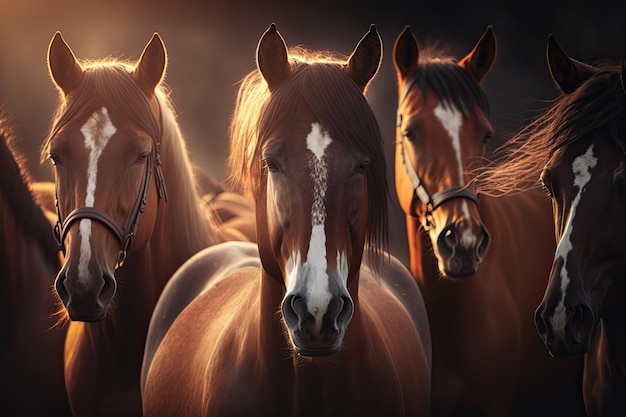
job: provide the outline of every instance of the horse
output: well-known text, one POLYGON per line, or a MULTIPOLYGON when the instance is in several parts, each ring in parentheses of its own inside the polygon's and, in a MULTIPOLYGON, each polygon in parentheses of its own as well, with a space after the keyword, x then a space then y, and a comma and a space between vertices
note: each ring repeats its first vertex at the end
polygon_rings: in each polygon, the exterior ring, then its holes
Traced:
POLYGON ((460 59, 452 57, 439 47, 421 48, 410 27, 406 26, 396 39, 392 55, 397 77, 398 105, 395 156, 395 187, 399 203, 404 213, 409 248, 410 268, 423 293, 428 310, 433 342, 432 416, 467 415, 552 415, 557 411, 579 416, 583 410, 579 384, 582 364, 571 361, 560 363, 547 356, 534 328, 533 314, 546 286, 551 264, 550 253, 555 247, 549 202, 539 189, 504 198, 494 198, 476 193, 474 171, 484 163, 486 145, 494 131, 489 118, 489 102, 480 84, 495 62, 497 42, 492 26, 488 27, 470 52, 460 59))
POLYGON ((195 255, 177 271, 162 294, 151 321, 142 374, 145 415, 255 415, 260 416, 427 415, 430 395, 430 338, 425 307, 418 287, 407 268, 386 251, 387 191, 381 133, 363 92, 379 69, 383 44, 374 24, 346 60, 337 54, 289 48, 273 23, 263 34, 257 46, 257 69, 243 79, 231 125, 230 169, 235 183, 245 188, 255 201, 258 244, 232 242, 214 246, 195 255))
POLYGON ((622 279, 626 266, 623 240, 626 233, 623 216, 626 206, 625 194, 626 188, 626 69, 608 62, 592 66, 570 57, 550 34, 546 52, 549 71, 560 95, 498 154, 501 161, 499 165, 486 171, 482 183, 487 192, 512 193, 527 188, 530 182, 540 182, 552 200, 557 247, 553 254, 553 263, 547 288, 535 315, 536 327, 549 352, 556 357, 584 356, 583 394, 588 415, 592 417, 622 415, 626 414, 626 373, 623 366, 626 355, 626 309, 618 299, 626 290, 622 279))
POLYGON ((166 282, 184 261, 203 248, 224 240, 224 231, 216 221, 215 216, 201 198, 182 134, 163 80, 167 62, 165 45, 157 32, 153 35, 136 63, 110 59, 81 63, 58 31, 51 40, 48 51, 49 73, 60 94, 60 103, 49 135, 42 147, 42 157, 54 165, 58 217, 54 232, 67 260, 56 277, 55 288, 71 320, 65 347, 65 377, 69 399, 74 415, 141 415, 140 373, 145 340, 151 313, 166 282))
POLYGON ((35 202, 35 193, 30 189, 38 183, 31 180, 23 162, 25 158, 18 151, 8 116, 3 113, 0 117, 0 165, 2 172, 0 179, 0 263, 3 267, 0 311, 6 322, 2 327, 0 341, 0 401, 4 413, 13 416, 45 415, 50 416, 71 416, 63 376, 63 348, 67 327, 56 326, 56 301, 52 294, 54 272, 60 267, 59 252, 52 233, 54 214, 35 202))

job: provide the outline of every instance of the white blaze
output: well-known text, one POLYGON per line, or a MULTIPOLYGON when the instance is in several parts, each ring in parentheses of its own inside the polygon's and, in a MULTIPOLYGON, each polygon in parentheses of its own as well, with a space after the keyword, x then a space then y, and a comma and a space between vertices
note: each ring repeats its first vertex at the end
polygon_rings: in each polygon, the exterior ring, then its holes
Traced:
POLYGON ((560 273, 561 281, 560 288, 561 294, 561 298, 550 320, 552 326, 556 334, 564 337, 565 326, 566 322, 566 309, 564 305, 567 288, 570 282, 570 279, 567 267, 568 254, 573 248, 571 237, 573 229, 573 224, 578 204, 579 204, 586 185, 591 179, 591 171, 597 164, 597 159, 593 154, 593 143, 585 153, 575 158, 572 164, 572 171, 574 175, 574 186, 578 188, 578 192, 572 202, 564 233, 557 247, 555 257, 555 262, 559 257, 563 261, 560 273))
POLYGON ((287 291, 291 293, 296 287, 296 281, 304 279, 304 294, 306 298, 308 312, 315 318, 317 329, 321 328, 322 319, 327 310, 332 296, 329 290, 329 279, 327 271, 325 224, 326 215, 325 200, 327 188, 328 172, 325 157, 325 151, 332 140, 318 123, 312 123, 312 129, 306 138, 307 148, 313 153, 310 160, 311 174, 313 182, 313 201, 311 211, 312 228, 306 262, 302 265, 300 253, 294 252, 287 263, 288 275, 287 291))
MULTIPOLYGON (((458 170, 459 183, 460 187, 465 185, 464 176, 464 171, 462 161, 462 153, 460 137, 460 131, 463 120, 463 114, 454 108, 446 106, 440 102, 434 110, 434 114, 439 120, 451 139, 452 145, 455 152, 458 170)), ((477 237, 467 228, 461 237, 461 243, 467 247, 474 245, 477 237)), ((467 202, 464 198, 462 201, 462 209, 466 219, 471 219, 467 202)))
MULTIPOLYGON (((98 161, 109 140, 115 133, 117 129, 112 123, 110 119, 106 108, 103 106, 100 110, 95 112, 80 129, 84 137, 85 148, 89 151, 89 158, 87 172, 87 182, 85 203, 85 207, 93 207, 94 205, 98 165, 98 161)), ((90 241, 92 220, 88 219, 81 219, 79 225, 79 232, 81 240, 80 249, 80 254, 78 266, 79 274, 79 280, 88 278, 88 267, 91 257, 91 250, 90 241)))

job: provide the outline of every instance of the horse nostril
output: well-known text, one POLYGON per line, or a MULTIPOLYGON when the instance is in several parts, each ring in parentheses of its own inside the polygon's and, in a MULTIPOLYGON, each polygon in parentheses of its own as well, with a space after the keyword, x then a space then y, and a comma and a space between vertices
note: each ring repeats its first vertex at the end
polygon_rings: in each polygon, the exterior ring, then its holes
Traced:
POLYGON ((65 286, 66 275, 64 270, 61 270, 57 276, 55 282, 55 288, 57 293, 63 304, 67 307, 69 300, 69 294, 65 286))
POLYGON ((336 321, 337 325, 340 325, 346 328, 351 319, 354 311, 354 304, 351 297, 342 294, 341 299, 342 303, 342 307, 340 311, 336 321))
POLYGON ((483 259, 485 256, 488 250, 490 243, 490 235, 486 228, 483 224, 481 224, 482 238, 482 239, 479 246, 477 250, 477 255, 479 259, 483 259))
POLYGON ((442 231, 446 244, 450 247, 453 247, 456 243, 456 234, 455 229, 453 225, 451 225, 447 227, 442 231))
POLYGON ((534 319, 536 328, 541 338, 543 339, 546 337, 547 331, 547 327, 543 317, 544 306, 539 306, 536 310, 534 319))
POLYGON ((104 284, 98 296, 98 302, 101 307, 106 307, 114 296, 116 289, 116 281, 112 274, 108 273, 104 273, 103 278, 104 284))

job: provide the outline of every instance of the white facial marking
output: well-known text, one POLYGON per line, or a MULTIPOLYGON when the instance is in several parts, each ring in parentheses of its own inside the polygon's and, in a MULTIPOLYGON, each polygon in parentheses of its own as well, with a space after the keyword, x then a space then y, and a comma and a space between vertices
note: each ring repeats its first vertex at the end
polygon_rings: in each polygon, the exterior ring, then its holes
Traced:
MULTIPOLYGON (((109 140, 115 133, 117 129, 112 123, 110 119, 106 108, 102 106, 102 109, 93 113, 80 130, 84 137, 85 148, 89 151, 89 159, 87 173, 87 183, 85 203, 85 207, 93 207, 95 198, 98 162, 101 155, 109 140)), ((89 219, 81 219, 79 225, 79 232, 81 240, 80 249, 80 254, 78 266, 79 274, 79 279, 85 279, 89 276, 88 271, 88 267, 91 256, 91 248, 90 244, 91 228, 92 221, 89 219)))
POLYGON ((288 278, 287 289, 288 293, 295 290, 297 280, 302 280, 305 286, 304 291, 307 301, 307 308, 310 314, 315 318, 317 330, 321 328, 323 317, 327 310, 332 296, 329 290, 329 279, 327 271, 325 224, 326 215, 325 206, 325 199, 327 187, 328 173, 325 158, 325 151, 332 140, 318 123, 313 123, 311 131, 306 139, 307 147, 312 153, 310 164, 314 188, 311 212, 312 229, 306 263, 302 264, 300 253, 293 253, 287 263, 287 272, 288 278))
POLYGON ((570 278, 567 268, 567 262, 569 253, 573 248, 571 237, 573 229, 573 224, 576 213, 577 207, 581 199, 587 183, 592 179, 591 171, 597 164, 598 160, 593 154, 593 143, 585 153, 575 158, 572 164, 572 170, 574 174, 574 186, 578 188, 578 192, 572 202, 564 233, 556 249, 555 260, 559 258, 563 261, 560 273, 561 281, 560 287, 561 295, 559 303, 555 309, 554 313, 550 319, 551 324, 556 334, 563 338, 564 336, 566 321, 566 309, 564 304, 567 288, 570 282, 570 278))
MULTIPOLYGON (((460 130, 462 125, 463 119, 462 113, 453 107, 449 107, 440 102, 434 110, 434 114, 438 118, 442 125, 449 135, 455 152, 458 167, 459 185, 465 186, 464 175, 464 171, 462 161, 462 153, 460 137, 460 130)), ((475 245, 477 237, 468 229, 462 235, 460 241, 465 247, 469 247, 475 245)), ((467 201, 462 200, 462 210, 465 217, 469 221, 470 215, 467 201)))

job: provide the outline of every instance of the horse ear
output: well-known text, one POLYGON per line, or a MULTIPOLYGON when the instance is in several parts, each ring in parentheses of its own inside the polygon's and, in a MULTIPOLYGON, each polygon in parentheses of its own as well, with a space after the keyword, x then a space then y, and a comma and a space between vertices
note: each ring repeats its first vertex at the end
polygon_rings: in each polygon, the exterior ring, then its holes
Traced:
POLYGON ((377 73, 380 67, 382 56, 382 41, 378 33, 374 24, 372 24, 369 30, 358 43, 348 60, 348 62, 344 70, 357 84, 363 92, 369 83, 377 73))
POLYGON ((72 51, 63 38, 60 32, 57 31, 50 42, 48 50, 48 67, 50 76, 56 85, 67 95, 78 87, 82 79, 83 74, 83 70, 72 51))
POLYGON ((465 69, 479 84, 491 68, 495 60, 497 51, 497 43, 493 28, 490 24, 484 33, 470 53, 460 60, 458 65, 465 69))
POLYGON ((407 25, 397 38, 394 45, 393 52, 393 60, 395 68, 399 78, 404 79, 408 78, 416 70, 418 65, 419 49, 419 44, 409 25, 407 25))
POLYGON ((592 76, 596 68, 571 58, 567 54, 557 43, 553 35, 549 35, 547 48, 546 52, 549 70, 552 78, 562 92, 567 95, 574 91, 579 86, 592 76))
POLYGON ((156 87, 160 84, 164 77, 167 63, 167 54, 165 46, 161 38, 158 33, 154 33, 151 39, 146 46, 143 51, 140 58, 135 67, 133 74, 138 84, 145 94, 149 96, 153 94, 156 87))
POLYGON ((291 73, 291 67, 289 63, 286 43, 281 35, 277 30, 275 23, 272 23, 262 36, 257 47, 257 66, 268 85, 269 90, 272 91, 288 77, 291 73))

